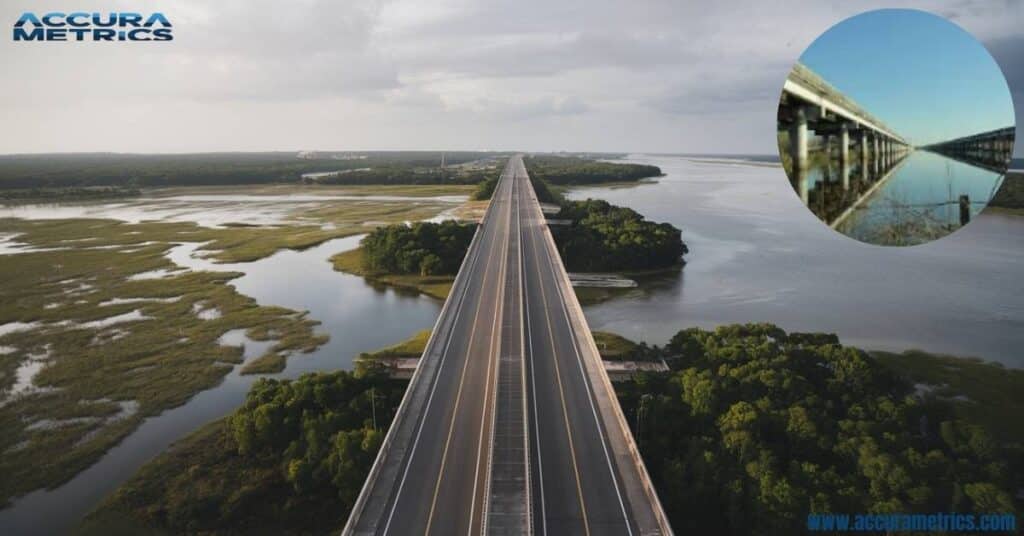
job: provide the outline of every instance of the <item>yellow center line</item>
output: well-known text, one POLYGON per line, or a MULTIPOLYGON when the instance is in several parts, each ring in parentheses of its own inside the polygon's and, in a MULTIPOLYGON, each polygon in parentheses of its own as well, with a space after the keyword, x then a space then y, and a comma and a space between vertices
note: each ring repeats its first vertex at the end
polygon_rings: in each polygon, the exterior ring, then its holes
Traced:
MULTIPOLYGON (((549 332, 549 341, 552 352, 552 359, 555 365, 556 375, 563 414, 573 467, 576 479, 576 487, 581 510, 585 533, 590 535, 589 523, 582 491, 581 480, 570 425, 567 408, 554 339, 553 327, 547 305, 547 300, 543 282, 543 277, 539 277, 544 312, 549 332)), ((535 257, 538 251, 532 235, 530 241, 535 257)))
MULTIPOLYGON (((455 422, 461 403, 461 397, 469 364, 469 352, 473 346, 476 335, 481 305, 485 299, 482 292, 477 307, 474 313, 473 326, 471 331, 467 348, 467 357, 460 378, 455 405, 449 427, 442 458, 442 463, 439 470, 428 518, 424 534, 430 534, 433 516, 435 511, 440 487, 446 464, 448 452, 453 434, 455 422)), ((490 252, 484 274, 483 281, 487 281, 492 265, 493 253, 490 252)))

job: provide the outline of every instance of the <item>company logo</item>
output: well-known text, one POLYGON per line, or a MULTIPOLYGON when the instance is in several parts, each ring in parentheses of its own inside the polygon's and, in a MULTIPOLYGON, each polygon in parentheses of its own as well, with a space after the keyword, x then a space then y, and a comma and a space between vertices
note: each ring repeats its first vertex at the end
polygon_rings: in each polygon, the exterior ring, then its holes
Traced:
POLYGON ((40 16, 26 11, 13 25, 13 41, 173 41, 172 24, 164 14, 156 12, 147 15, 131 12, 92 13, 80 12, 65 13, 59 12, 50 12, 40 16))

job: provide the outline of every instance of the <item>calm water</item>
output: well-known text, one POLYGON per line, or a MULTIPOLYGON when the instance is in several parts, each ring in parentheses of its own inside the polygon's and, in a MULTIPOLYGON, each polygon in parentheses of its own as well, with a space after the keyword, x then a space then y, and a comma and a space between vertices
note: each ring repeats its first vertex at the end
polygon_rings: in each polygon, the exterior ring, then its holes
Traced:
MULTIPOLYGON (((331 241, 303 252, 283 251, 260 261, 241 264, 215 264, 188 257, 195 245, 180 246, 172 251, 171 258, 180 264, 194 268, 246 272, 245 276, 231 282, 241 293, 254 297, 262 304, 273 304, 310 312, 311 317, 322 322, 319 330, 331 334, 331 340, 314 353, 289 357, 287 370, 272 377, 292 378, 306 372, 350 368, 354 355, 391 344, 433 324, 441 307, 436 300, 374 289, 361 278, 334 271, 327 259, 333 254, 357 246, 359 236, 331 241)), ((0 511, 0 534, 49 534, 65 532, 147 461, 201 425, 229 413, 243 401, 256 376, 239 376, 237 366, 218 387, 200 393, 184 405, 147 420, 122 443, 107 453, 99 462, 55 490, 34 492, 15 502, 13 507, 0 511)), ((240 332, 229 332, 223 342, 230 344, 245 344, 246 360, 260 355, 271 342, 248 342, 240 332)))
POLYGON ((639 155, 631 161, 657 165, 667 174, 658 183, 620 189, 590 188, 573 192, 572 198, 598 197, 633 208, 655 221, 668 221, 680 227, 691 252, 681 277, 663 280, 655 291, 586 309, 592 327, 617 332, 635 339, 662 344, 683 327, 754 321, 771 321, 788 330, 837 332, 844 342, 868 348, 900 350, 910 348, 981 357, 1024 368, 1024 287, 1020 284, 1024 255, 1024 218, 983 213, 968 226, 951 235, 925 245, 897 248, 863 244, 829 229, 800 203, 781 168, 691 160, 680 157, 639 155))
POLYGON ((819 161, 802 177, 793 177, 793 186, 805 203, 818 217, 846 235, 867 243, 889 245, 918 244, 946 236, 961 227, 959 200, 961 196, 968 196, 970 219, 976 217, 995 193, 1001 183, 1003 175, 924 150, 918 150, 888 161, 869 161, 865 167, 855 158, 852 166, 844 171, 836 157, 827 162, 819 161))

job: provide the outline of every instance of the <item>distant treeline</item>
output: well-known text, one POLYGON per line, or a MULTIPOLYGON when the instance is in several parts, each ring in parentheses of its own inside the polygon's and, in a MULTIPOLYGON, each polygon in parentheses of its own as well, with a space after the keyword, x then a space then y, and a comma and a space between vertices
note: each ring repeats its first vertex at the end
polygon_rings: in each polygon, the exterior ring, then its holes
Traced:
POLYGON ((645 178, 663 175, 661 169, 656 166, 648 165, 604 162, 576 157, 535 155, 524 158, 524 163, 530 176, 557 186, 637 181, 645 178))
POLYGON ((370 273, 403 274, 417 274, 423 276, 457 274, 477 226, 449 220, 441 223, 419 222, 409 226, 398 224, 379 227, 362 239, 364 269, 370 273))
POLYGON ((657 223, 648 221, 641 215, 632 209, 616 206, 602 200, 589 199, 584 201, 564 201, 560 212, 555 218, 573 221, 568 226, 557 225, 552 227, 553 236, 567 270, 579 272, 632 271, 666 268, 682 264, 682 256, 689 250, 681 238, 681 230, 668 223, 657 223))
MULTIPOLYGON (((342 171, 376 167, 409 170, 408 179, 418 180, 412 170, 419 168, 440 168, 442 152, 423 152, 307 153, 301 158, 294 152, 166 154, 133 154, 99 153, 0 155, 0 189, 108 186, 150 187, 249 184, 300 181, 304 173, 342 171)), ((445 165, 453 165, 492 156, 494 153, 460 152, 444 152, 445 165)), ((343 174, 357 180, 361 175, 343 174)))
POLYGON ((100 187, 68 187, 46 188, 33 188, 0 190, 0 200, 12 201, 73 199, 77 200, 90 199, 102 199, 132 197, 141 195, 141 191, 137 188, 126 186, 104 186, 100 187))
POLYGON ((485 182, 500 172, 487 172, 483 170, 460 170, 433 168, 420 168, 404 165, 388 165, 366 169, 359 169, 343 173, 310 179, 305 181, 321 184, 350 185, 386 185, 399 184, 403 185, 414 184, 420 185, 443 184, 456 184, 471 185, 485 182))

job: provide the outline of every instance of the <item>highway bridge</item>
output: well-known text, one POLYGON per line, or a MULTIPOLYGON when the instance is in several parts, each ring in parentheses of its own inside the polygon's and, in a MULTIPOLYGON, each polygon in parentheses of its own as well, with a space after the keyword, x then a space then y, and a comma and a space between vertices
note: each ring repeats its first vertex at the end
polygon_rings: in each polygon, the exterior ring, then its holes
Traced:
POLYGON ((864 172, 877 160, 882 167, 890 167, 898 160, 914 149, 910 142, 803 64, 798 62, 785 80, 778 110, 778 129, 788 131, 789 155, 791 170, 798 176, 806 173, 809 160, 808 149, 810 133, 823 137, 822 145, 830 152, 832 138, 838 139, 840 164, 848 169, 851 164, 850 151, 852 139, 858 149, 861 168, 864 172))
POLYGON ((1005 173, 1011 161, 1015 140, 1015 127, 1011 126, 975 134, 927 146, 922 148, 1001 174, 1005 173))
POLYGON ((515 534, 650 535, 672 533, 622 413, 520 157, 516 155, 507 164, 372 469, 345 528, 344 534, 515 534))

